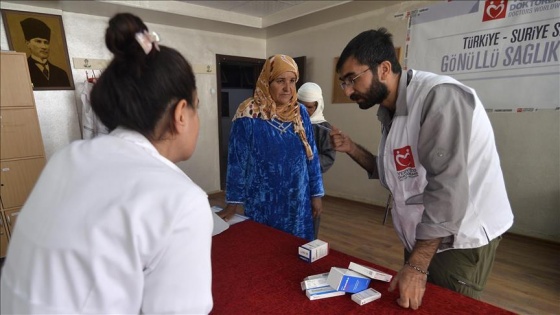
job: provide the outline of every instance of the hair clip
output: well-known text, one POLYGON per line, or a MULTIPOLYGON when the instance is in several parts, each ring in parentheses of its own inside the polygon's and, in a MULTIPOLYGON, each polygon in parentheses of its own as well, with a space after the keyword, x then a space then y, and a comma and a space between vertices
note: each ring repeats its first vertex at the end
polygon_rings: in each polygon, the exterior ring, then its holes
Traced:
POLYGON ((160 50, 158 44, 160 40, 160 39, 159 35, 155 32, 151 32, 151 33, 146 30, 143 32, 139 32, 135 34, 135 37, 137 41, 140 45, 146 54, 146 55, 150 53, 150 52, 154 46, 159 52, 160 50))

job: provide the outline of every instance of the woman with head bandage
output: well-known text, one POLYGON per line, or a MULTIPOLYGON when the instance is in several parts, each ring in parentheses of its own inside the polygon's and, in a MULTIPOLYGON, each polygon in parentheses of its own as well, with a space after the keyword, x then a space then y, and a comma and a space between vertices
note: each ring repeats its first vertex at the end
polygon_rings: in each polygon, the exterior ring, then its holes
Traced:
POLYGON ((300 87, 298 91, 298 101, 304 105, 309 113, 311 122, 313 125, 314 136, 319 155, 322 174, 324 173, 333 165, 336 156, 336 152, 333 148, 331 143, 329 134, 332 127, 323 116, 324 104, 321 87, 317 84, 312 82, 307 82, 300 87))
MULTIPOLYGON (((306 82, 298 89, 298 101, 305 106, 306 109, 309 114, 313 129, 314 137, 317 148, 322 173, 325 173, 334 163, 336 155, 336 151, 333 149, 330 138, 330 134, 332 127, 326 120, 323 115, 324 105, 322 90, 318 84, 311 82, 306 82)), ((315 234, 317 237, 320 223, 320 216, 314 217, 314 224, 315 234)))

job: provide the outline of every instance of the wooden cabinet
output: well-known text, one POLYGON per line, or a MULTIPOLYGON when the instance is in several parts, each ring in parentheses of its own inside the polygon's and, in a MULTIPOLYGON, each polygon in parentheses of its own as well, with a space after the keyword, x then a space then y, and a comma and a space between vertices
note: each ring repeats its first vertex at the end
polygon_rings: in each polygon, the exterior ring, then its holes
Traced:
POLYGON ((19 209, 6 210, 2 213, 4 213, 4 222, 8 232, 8 235, 11 235, 12 233, 20 211, 20 207, 19 209))
POLYGON ((8 244, 8 230, 4 219, 2 215, 2 213, 0 213, 0 257, 4 257, 6 255, 8 244))
POLYGON ((0 109, 0 218, 0 257, 5 256, 9 236, 13 231, 18 213, 31 191, 46 162, 42 137, 26 57, 25 53, 2 51, 0 69, 1 76, 0 109))
POLYGON ((6 209, 17 207, 21 207, 30 193, 45 164, 45 158, 33 158, 31 159, 0 161, 0 181, 2 184, 0 190, 2 201, 2 206, 6 209))
POLYGON ((2 140, 0 146, 0 159, 4 160, 9 159, 16 159, 22 157, 39 156, 43 156, 44 152, 42 140, 37 114, 35 108, 8 109, 0 108, 0 115, 2 125, 0 131, 0 139, 2 140))

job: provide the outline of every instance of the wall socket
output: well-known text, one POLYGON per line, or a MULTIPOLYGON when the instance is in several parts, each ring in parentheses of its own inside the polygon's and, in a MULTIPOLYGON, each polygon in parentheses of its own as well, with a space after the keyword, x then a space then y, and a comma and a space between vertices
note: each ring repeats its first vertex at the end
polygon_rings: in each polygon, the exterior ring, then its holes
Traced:
POLYGON ((194 64, 192 65, 194 73, 201 74, 214 74, 215 72, 215 68, 213 65, 207 64, 194 64))
POLYGON ((73 62, 74 69, 98 70, 104 70, 108 65, 110 61, 108 60, 102 59, 80 58, 72 58, 73 62))

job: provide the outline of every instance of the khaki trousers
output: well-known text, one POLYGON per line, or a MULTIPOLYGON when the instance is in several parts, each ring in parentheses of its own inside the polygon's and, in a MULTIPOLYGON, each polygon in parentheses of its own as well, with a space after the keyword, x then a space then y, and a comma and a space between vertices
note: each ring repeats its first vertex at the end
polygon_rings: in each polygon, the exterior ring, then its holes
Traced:
MULTIPOLYGON (((444 287, 479 300, 493 266, 496 250, 502 237, 501 236, 496 238, 486 245, 478 248, 468 249, 455 249, 449 250, 436 254, 433 258, 428 269, 429 273, 428 282, 444 287)), ((406 262, 410 255, 405 249, 405 260, 406 262)))

